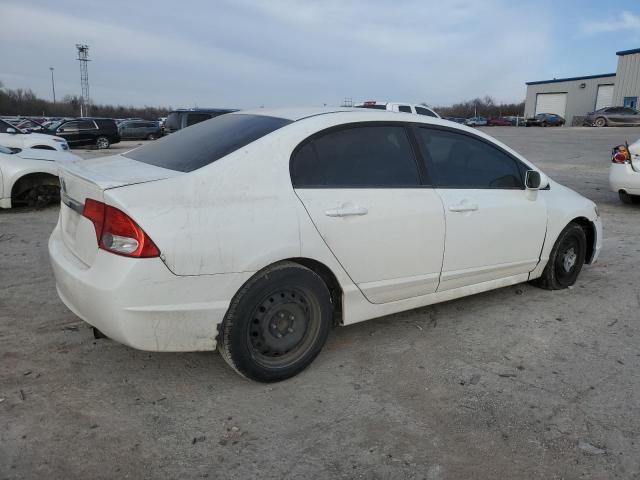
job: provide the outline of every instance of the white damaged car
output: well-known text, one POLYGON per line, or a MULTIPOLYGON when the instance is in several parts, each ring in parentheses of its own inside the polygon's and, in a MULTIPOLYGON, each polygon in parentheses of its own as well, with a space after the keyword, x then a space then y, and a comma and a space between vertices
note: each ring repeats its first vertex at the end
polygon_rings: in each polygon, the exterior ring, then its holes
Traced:
POLYGON ((80 157, 70 153, 50 150, 9 148, 0 145, 0 208, 10 208, 15 205, 22 204, 39 207, 54 201, 59 201, 59 184, 58 173, 60 165, 80 160, 80 157))
POLYGON ((69 145, 65 139, 60 137, 39 133, 32 133, 28 131, 24 131, 5 121, 0 118, 0 145, 5 147, 25 149, 41 149, 46 150, 69 151, 69 145))
POLYGON ((261 109, 224 114, 123 154, 68 164, 61 170, 62 202, 59 221, 49 240, 49 250, 59 296, 71 311, 112 339, 138 349, 158 351, 220 350, 224 359, 240 374, 259 381, 275 381, 293 376, 309 365, 321 350, 332 325, 345 325, 531 280, 545 289, 563 289, 574 284, 584 264, 596 261, 602 245, 602 225, 595 203, 551 180, 528 160, 483 132, 432 117, 364 109, 261 109))

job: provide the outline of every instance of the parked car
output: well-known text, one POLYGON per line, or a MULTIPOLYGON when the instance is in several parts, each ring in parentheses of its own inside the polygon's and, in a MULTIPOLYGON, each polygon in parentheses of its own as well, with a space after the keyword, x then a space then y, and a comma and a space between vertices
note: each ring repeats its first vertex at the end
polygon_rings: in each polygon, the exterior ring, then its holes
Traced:
POLYGON ((123 154, 66 165, 60 170, 64 192, 60 219, 50 239, 49 250, 60 298, 70 309, 109 338, 139 349, 161 351, 220 350, 224 359, 240 374, 259 381, 276 381, 295 375, 309 365, 320 351, 332 324, 344 325, 531 280, 545 289, 563 289, 574 284, 584 263, 594 262, 602 246, 602 224, 595 203, 552 180, 519 154, 484 133, 428 116, 401 116, 368 109, 279 109, 234 112, 193 126, 123 154))
POLYGON ((593 112, 588 113, 583 122, 583 125, 588 126, 602 127, 607 126, 635 126, 640 125, 640 112, 630 107, 606 107, 593 112))
POLYGON ((620 199, 623 203, 632 204, 640 204, 640 139, 629 146, 625 145, 620 145, 612 149, 612 160, 609 171, 609 182, 612 191, 618 193, 620 199))
POLYGON ((23 131, 34 132, 41 132, 45 129, 42 124, 34 120, 28 119, 25 118, 15 125, 19 129, 23 131))
POLYGON ((485 117, 478 116, 476 117, 472 117, 466 120, 465 120, 464 124, 468 126, 474 127, 481 126, 485 126, 487 125, 487 121, 485 117))
POLYGON ((31 206, 42 206, 53 201, 60 201, 58 173, 60 164, 81 160, 77 156, 70 153, 51 150, 11 148, 0 146, 0 208, 8 208, 20 204, 27 204, 31 206))
POLYGON ((399 102, 384 102, 368 101, 366 102, 354 105, 355 108, 365 108, 383 110, 406 113, 411 113, 438 118, 442 118, 432 109, 425 106, 399 102))
POLYGON ((512 126, 513 124, 509 119, 501 117, 491 117, 493 118, 488 118, 486 124, 488 126, 512 126))
POLYGON ((238 111, 234 109, 212 109, 214 108, 204 109, 199 108, 197 109, 181 109, 170 112, 166 118, 164 132, 166 134, 172 133, 184 128, 227 113, 238 111))
POLYGON ((0 120, 0 145, 11 148, 21 148, 19 149, 31 148, 49 150, 69 151, 69 146, 65 139, 57 136, 52 136, 48 134, 32 133, 22 130, 3 120, 0 120))
POLYGON ((121 139, 139 139, 154 140, 162 136, 162 129, 157 121, 133 120, 129 121, 124 121, 118 124, 118 129, 121 139))
POLYGON ((157 120, 160 126, 162 132, 164 135, 165 129, 165 125, 167 118, 168 117, 159 117, 157 120))
POLYGON ((112 144, 119 143, 121 140, 115 120, 106 118, 76 118, 78 119, 64 120, 51 124, 48 128, 47 132, 52 135, 57 135, 66 139, 70 146, 75 147, 79 146, 92 145, 99 149, 106 149, 112 144))
POLYGON ((540 113, 532 117, 527 118, 524 125, 528 127, 533 126, 539 126, 543 127, 554 126, 563 126, 565 122, 564 118, 556 114, 546 113, 540 113))

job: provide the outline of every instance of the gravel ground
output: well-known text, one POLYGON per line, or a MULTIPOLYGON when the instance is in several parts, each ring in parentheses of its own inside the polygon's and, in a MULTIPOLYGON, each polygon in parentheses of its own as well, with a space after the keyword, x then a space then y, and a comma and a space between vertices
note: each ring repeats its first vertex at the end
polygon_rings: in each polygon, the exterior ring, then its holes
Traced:
MULTIPOLYGON (((325 349, 309 369, 293 379, 269 386, 241 379, 214 353, 167 354, 139 352, 108 340, 94 340, 90 328, 69 312, 57 298, 47 255, 47 238, 57 219, 58 209, 0 211, 0 479, 194 478, 311 478, 494 479, 499 478, 592 479, 640 478, 640 324, 640 207, 622 205, 608 187, 606 179, 611 146, 640 137, 640 128, 502 128, 486 130, 531 159, 555 179, 598 202, 605 228, 604 249, 597 264, 585 267, 574 289, 551 292, 523 284, 334 330, 325 349)), ((121 151, 137 142, 122 143, 111 151, 121 151)), ((85 157, 104 153, 78 151, 85 157)))

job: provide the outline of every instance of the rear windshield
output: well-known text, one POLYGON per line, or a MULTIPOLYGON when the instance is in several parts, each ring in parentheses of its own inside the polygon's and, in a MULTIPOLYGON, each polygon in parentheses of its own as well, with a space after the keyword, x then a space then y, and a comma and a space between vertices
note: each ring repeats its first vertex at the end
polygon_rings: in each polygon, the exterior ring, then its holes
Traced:
POLYGON ((124 154, 127 158, 164 168, 184 172, 190 172, 213 162, 292 122, 291 120, 268 116, 241 114, 226 114, 189 127, 124 154))
POLYGON ((373 109, 386 110, 386 105, 384 104, 370 104, 366 105, 360 105, 355 108, 364 108, 373 109))

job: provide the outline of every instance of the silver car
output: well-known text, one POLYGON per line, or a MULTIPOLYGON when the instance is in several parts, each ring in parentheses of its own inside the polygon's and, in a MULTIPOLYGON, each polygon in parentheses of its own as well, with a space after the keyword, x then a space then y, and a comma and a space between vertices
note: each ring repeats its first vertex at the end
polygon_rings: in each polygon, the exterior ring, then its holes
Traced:
POLYGON ((601 127, 608 126, 633 126, 640 125, 640 112, 630 107, 606 107, 590 113, 586 116, 582 125, 589 126, 601 127))

